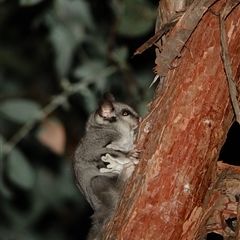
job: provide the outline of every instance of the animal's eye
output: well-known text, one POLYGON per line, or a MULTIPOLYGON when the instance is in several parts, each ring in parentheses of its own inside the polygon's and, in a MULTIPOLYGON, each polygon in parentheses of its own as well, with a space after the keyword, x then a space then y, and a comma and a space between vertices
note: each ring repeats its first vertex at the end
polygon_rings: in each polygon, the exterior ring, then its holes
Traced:
POLYGON ((131 114, 132 113, 128 110, 123 110, 122 113, 123 116, 127 116, 131 114))

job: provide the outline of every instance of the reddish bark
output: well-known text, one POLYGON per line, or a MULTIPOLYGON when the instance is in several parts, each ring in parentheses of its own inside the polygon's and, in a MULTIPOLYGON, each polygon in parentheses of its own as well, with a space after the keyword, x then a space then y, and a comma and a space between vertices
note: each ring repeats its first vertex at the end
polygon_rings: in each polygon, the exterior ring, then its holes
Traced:
MULTIPOLYGON (((199 220, 201 221, 200 226, 196 235, 198 240, 202 239, 207 232, 213 232, 217 233, 221 235, 226 239, 230 238, 239 239, 240 235, 239 227, 240 211, 239 207, 240 179, 240 167, 232 167, 228 165, 218 161, 218 176, 212 188, 208 192, 205 198, 203 206, 203 216, 199 220), (238 226, 235 226, 235 232, 227 225, 226 220, 229 219, 238 219, 238 226)), ((237 222, 236 220, 233 221, 237 222)))
MULTIPOLYGON (((175 68, 169 70, 165 80, 165 90, 162 94, 158 88, 149 113, 140 126, 138 140, 138 148, 142 150, 139 164, 123 192, 121 201, 115 215, 114 219, 110 222, 104 239, 122 239, 126 240, 153 239, 169 239, 190 240, 203 236, 208 230, 205 225, 211 220, 214 209, 210 208, 222 197, 220 190, 228 185, 220 181, 222 174, 217 174, 217 161, 219 152, 224 142, 233 119, 233 112, 229 96, 227 82, 221 55, 219 17, 207 11, 188 41, 179 58, 174 61, 175 68)), ((240 4, 231 13, 226 20, 226 27, 229 56, 234 78, 240 90, 240 43, 239 39, 240 27, 240 4)), ((213 7, 214 11, 219 11, 223 1, 218 1, 213 7)), ((236 187, 240 186, 237 179, 236 187)), ((236 199, 235 206, 237 211, 236 199)), ((225 208, 229 207, 225 204, 225 208)))

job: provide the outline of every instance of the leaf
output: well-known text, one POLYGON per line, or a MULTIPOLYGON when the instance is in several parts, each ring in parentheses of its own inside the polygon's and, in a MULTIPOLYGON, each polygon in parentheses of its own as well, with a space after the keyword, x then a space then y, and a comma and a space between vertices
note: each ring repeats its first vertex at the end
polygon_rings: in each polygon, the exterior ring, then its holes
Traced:
POLYGON ((2 179, 0 186, 0 191, 1 195, 2 195, 8 199, 10 199, 13 195, 13 194, 7 187, 4 183, 2 179))
POLYGON ((67 23, 71 20, 71 24, 74 22, 89 28, 89 29, 93 29, 94 27, 92 16, 89 5, 88 1, 82 0, 70 0, 72 1, 66 0, 59 0, 55 2, 55 6, 59 12, 58 17, 60 17, 63 21, 67 23))
POLYGON ((44 120, 40 127, 40 129, 38 132, 37 137, 39 141, 50 149, 55 153, 59 155, 61 155, 63 154, 65 150, 66 136, 64 127, 62 123, 57 119, 51 118, 49 118, 44 120))
POLYGON ((125 36, 132 37, 137 37, 148 32, 154 26, 155 18, 156 18, 155 9, 153 9, 149 3, 149 1, 143 0, 125 0, 124 3, 122 16, 120 16, 120 24, 118 28, 118 33, 125 36))
POLYGON ((43 1, 44 0, 20 0, 19 2, 20 6, 26 6, 26 7, 34 5, 39 3, 43 1))
POLYGON ((30 100, 27 100, 19 98, 14 98, 16 99, 11 99, 4 102, 0 107, 0 111, 2 111, 7 117, 16 122, 23 124, 27 122, 28 121, 37 119, 40 110, 40 106, 35 102, 30 100))
POLYGON ((49 26, 51 30, 50 33, 49 38, 52 44, 55 49, 56 57, 56 68, 60 77, 66 76, 69 70, 72 63, 74 52, 77 46, 88 39, 87 35, 86 28, 93 29, 94 25, 91 17, 91 13, 87 2, 82 0, 74 0, 70 1, 64 0, 59 0, 54 3, 55 12, 47 16, 46 21, 49 26))
POLYGON ((103 61, 95 60, 91 60, 93 61, 88 61, 83 63, 75 69, 74 74, 75 78, 81 78, 79 79, 91 76, 96 73, 103 69, 105 67, 105 63, 103 61))
POLYGON ((67 73, 71 65, 74 50, 77 45, 78 41, 80 42, 80 37, 78 38, 72 34, 72 33, 71 29, 59 24, 54 27, 50 33, 50 40, 52 43, 55 49, 56 55, 56 67, 60 77, 65 76, 67 73))
POLYGON ((87 87, 82 90, 84 91, 81 91, 81 95, 85 98, 84 99, 85 104, 84 105, 85 109, 88 113, 89 114, 96 108, 98 101, 96 98, 96 94, 94 94, 94 92, 90 89, 87 87))
MULTIPOLYGON (((1 134, 0 136, 0 146, 1 150, 0 153, 1 151, 0 158, 0 176, 3 176, 4 166, 4 165, 6 161, 4 161, 3 153, 2 149, 3 143, 4 145, 6 141, 5 140, 3 136, 1 134)), ((12 197, 12 193, 7 187, 4 182, 4 180, 2 177, 0 187, 0 193, 7 198, 11 198, 12 197)))
POLYGON ((32 189, 35 183, 35 172, 34 170, 28 162, 24 155, 17 149, 15 148, 9 155, 9 157, 7 163, 7 173, 8 177, 13 183, 26 190, 28 190, 32 189))
MULTIPOLYGON (((74 70, 74 73, 73 73, 76 78, 81 79, 82 84, 83 82, 88 83, 85 85, 89 85, 89 84, 94 82, 95 84, 96 89, 100 91, 101 92, 105 91, 107 86, 107 79, 105 76, 101 76, 100 72, 104 72, 103 71, 106 67, 106 63, 103 61, 95 60, 91 60, 93 61, 88 61, 84 62, 74 70)), ((85 88, 82 92, 81 90, 81 94, 84 94, 85 88)), ((93 110, 92 106, 96 106, 97 105, 93 105, 89 108, 93 110)), ((86 95, 89 95, 87 92, 86 95)), ((88 89, 85 90, 88 91, 88 89)))
POLYGON ((0 155, 0 171, 2 168, 3 154, 3 149, 2 149, 4 144, 6 143, 6 142, 3 136, 0 134, 0 150, 1 148, 0 155))

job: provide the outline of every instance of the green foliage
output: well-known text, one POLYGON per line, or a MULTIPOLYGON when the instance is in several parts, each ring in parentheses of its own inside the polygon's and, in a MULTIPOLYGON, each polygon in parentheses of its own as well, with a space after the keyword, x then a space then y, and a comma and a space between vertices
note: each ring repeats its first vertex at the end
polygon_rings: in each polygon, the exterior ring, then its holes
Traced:
POLYGON ((143 34, 149 31, 153 26, 155 22, 156 16, 156 9, 152 7, 149 1, 143 0, 126 0, 124 1, 123 2, 123 9, 122 11, 123 13, 120 18, 120 23, 118 29, 118 33, 126 36, 133 37, 141 36, 143 34))
POLYGON ((55 1, 54 7, 50 13, 46 17, 46 22, 50 28, 49 38, 55 50, 56 56, 56 67, 60 77, 65 76, 68 72, 72 62, 73 56, 77 46, 87 41, 88 37, 86 29, 92 30, 94 27, 93 21, 91 17, 89 6, 85 1, 72 0, 72 1, 63 0, 55 1))
POLYGON ((30 100, 23 99, 19 98, 13 98, 15 99, 10 99, 5 101, 0 107, 0 111, 6 115, 6 116, 12 120, 22 124, 32 120, 36 120, 38 117, 38 113, 40 109, 40 107, 37 103, 30 100))
POLYGON ((30 190, 33 188, 35 181, 35 174, 34 170, 25 157, 17 148, 14 148, 9 154, 6 164, 7 175, 9 179, 12 183, 17 185, 19 187, 26 190, 30 190))
POLYGON ((1 126, 0 145, 1 149, 0 164, 0 173, 2 177, 0 186, 1 204, 1 237, 6 240, 13 239, 21 240, 32 239, 59 239, 84 239, 89 227, 90 208, 75 186, 71 165, 73 153, 84 131, 84 125, 88 115, 97 105, 104 91, 112 91, 117 100, 129 103, 143 115, 146 114, 146 105, 153 93, 153 89, 148 89, 153 77, 152 69, 154 65, 154 50, 149 50, 141 56, 130 59, 135 50, 150 37, 154 30, 154 17, 158 2, 143 0, 120 1, 74 0, 11 0, 5 1, 1 0, 1 29, 5 30, 1 38, 1 66, 0 73, 1 97, 0 108, 1 126), (54 147, 62 147, 61 152, 53 152, 54 147), (58 120, 59 124, 51 124, 50 118, 58 120), (39 137, 39 129, 44 135, 39 137), (60 143, 65 143, 63 148, 60 143))
POLYGON ((31 6, 39 3, 43 1, 44 0, 19 0, 19 4, 22 6, 31 6))

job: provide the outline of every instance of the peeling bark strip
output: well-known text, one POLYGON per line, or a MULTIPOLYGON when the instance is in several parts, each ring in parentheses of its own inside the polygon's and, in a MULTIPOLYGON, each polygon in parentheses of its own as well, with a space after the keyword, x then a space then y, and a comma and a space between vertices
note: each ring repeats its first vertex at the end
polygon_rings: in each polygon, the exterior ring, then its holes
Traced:
POLYGON ((153 45, 165 34, 174 27, 182 14, 182 12, 180 16, 180 14, 176 14, 172 20, 171 20, 167 23, 162 25, 159 30, 155 33, 155 35, 148 40, 135 51, 133 56, 140 54, 149 48, 153 45))
MULTIPOLYGON (((230 205, 221 200, 223 192, 217 190, 216 186, 230 186, 221 181, 222 174, 218 175, 216 162, 221 148, 225 140, 233 118, 233 112, 229 97, 226 76, 220 53, 221 52, 219 18, 208 11, 203 17, 186 43, 188 47, 183 49, 181 58, 175 60, 176 68, 168 71, 165 83, 167 85, 165 91, 161 94, 157 90, 148 116, 144 119, 139 130, 138 143, 137 149, 142 150, 138 167, 122 193, 122 199, 117 208, 115 216, 109 223, 103 239, 120 240, 195 240, 198 236, 203 236, 209 229, 205 227, 214 219, 217 224, 216 217, 210 206, 214 207, 219 211, 223 206, 227 210, 234 202, 234 217, 237 199, 231 199, 230 205)), ((226 19, 225 23, 227 48, 234 78, 240 90, 240 43, 239 39, 240 25, 240 5, 237 5, 226 19)), ((188 23, 183 21, 184 15, 173 30, 177 33, 177 29, 184 29, 188 23)), ((220 0, 210 7, 218 13, 225 1, 220 0)), ((234 181, 234 185, 237 190, 239 181, 234 181)), ((225 235, 227 229, 222 228, 225 235)), ((239 219, 239 209, 236 215, 239 219)), ((240 229, 238 222, 237 232, 240 229)), ((193 11, 191 16, 195 16, 193 11)), ((238 191, 233 195, 238 195, 238 191)))
POLYGON ((157 57, 155 62, 157 66, 155 68, 155 72, 160 76, 165 76, 170 68, 173 61, 176 57, 180 56, 180 53, 186 42, 194 30, 204 14, 212 4, 219 0, 204 0, 200 1, 194 1, 191 5, 186 11, 180 19, 170 34, 169 38, 168 38, 166 43, 161 52, 157 50, 157 57))
POLYGON ((236 87, 233 76, 230 62, 228 54, 225 25, 225 20, 229 13, 235 8, 238 3, 239 5, 239 0, 231 0, 226 3, 223 7, 220 13, 220 19, 221 37, 222 55, 224 66, 226 72, 229 89, 230 96, 234 111, 236 119, 236 120, 240 125, 240 110, 237 98, 237 92, 236 87))

